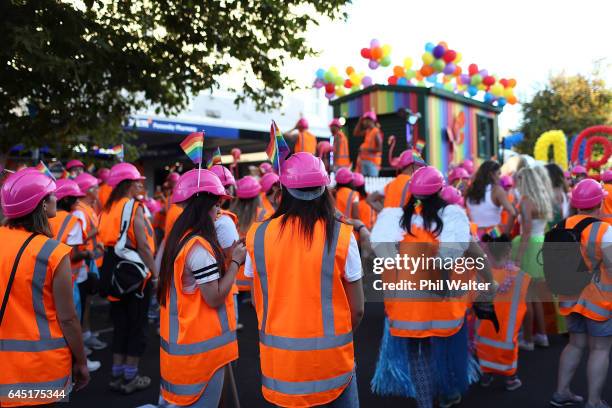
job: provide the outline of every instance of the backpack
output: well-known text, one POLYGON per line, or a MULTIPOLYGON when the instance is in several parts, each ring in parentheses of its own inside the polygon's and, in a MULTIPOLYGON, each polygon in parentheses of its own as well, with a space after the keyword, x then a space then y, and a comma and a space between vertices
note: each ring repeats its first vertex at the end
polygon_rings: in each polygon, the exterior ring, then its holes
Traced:
MULTIPOLYGON (((563 220, 546 233, 543 245, 540 251, 545 279, 552 293, 559 295, 579 295, 592 279, 592 271, 587 266, 581 253, 581 234, 588 226, 601 220, 591 217, 582 220, 571 229, 564 227, 567 220, 563 220)), ((598 266, 593 268, 596 270, 598 266)))

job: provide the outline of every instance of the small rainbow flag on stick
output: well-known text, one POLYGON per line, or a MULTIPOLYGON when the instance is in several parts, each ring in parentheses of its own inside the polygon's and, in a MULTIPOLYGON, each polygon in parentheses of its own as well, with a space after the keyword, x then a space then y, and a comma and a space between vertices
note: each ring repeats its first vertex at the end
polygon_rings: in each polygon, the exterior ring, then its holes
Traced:
POLYGON ((67 170, 63 168, 62 171, 62 175, 61 173, 60 179, 70 179, 70 174, 67 170))
POLYGON ((116 155, 118 159, 122 162, 123 162, 124 158, 124 151, 123 144, 119 145, 114 146, 112 149, 111 149, 114 155, 116 155))
POLYGON ((425 147, 425 142, 421 140, 417 140, 415 146, 416 150, 420 153, 422 154, 423 151, 425 147))
POLYGON ((195 132, 188 135, 180 144, 181 147, 186 154, 193 163, 201 165, 202 161, 202 157, 204 136, 204 132, 195 132))
POLYGON ((217 149, 213 152, 211 157, 210 158, 207 163, 207 169, 209 169, 213 166, 217 164, 221 164, 222 161, 220 148, 218 146, 217 149))
POLYGON ((46 175, 55 181, 56 179, 49 169, 48 168, 44 163, 45 162, 41 161, 39 163, 35 168, 40 172, 46 175))
POLYGON ((289 154, 290 152, 289 148, 284 139, 281 132, 276 123, 272 121, 270 132, 270 141, 266 150, 266 152, 276 172, 276 173, 280 175, 280 169, 285 159, 289 154))

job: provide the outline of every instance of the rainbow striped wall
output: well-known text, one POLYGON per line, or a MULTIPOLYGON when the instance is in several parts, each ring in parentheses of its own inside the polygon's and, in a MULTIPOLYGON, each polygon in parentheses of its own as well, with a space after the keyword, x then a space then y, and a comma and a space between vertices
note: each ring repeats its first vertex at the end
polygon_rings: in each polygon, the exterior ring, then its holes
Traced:
POLYGON ((446 132, 446 128, 454 123, 454 118, 463 110, 466 119, 463 131, 465 136, 463 145, 456 149, 454 159, 455 163, 459 163, 465 159, 470 159, 478 161, 477 130, 476 119, 477 114, 493 118, 495 118, 495 114, 479 108, 463 104, 436 96, 431 95, 426 98, 426 113, 425 117, 427 128, 428 137, 426 146, 428 162, 439 169, 446 173, 449 166, 449 144, 446 132))

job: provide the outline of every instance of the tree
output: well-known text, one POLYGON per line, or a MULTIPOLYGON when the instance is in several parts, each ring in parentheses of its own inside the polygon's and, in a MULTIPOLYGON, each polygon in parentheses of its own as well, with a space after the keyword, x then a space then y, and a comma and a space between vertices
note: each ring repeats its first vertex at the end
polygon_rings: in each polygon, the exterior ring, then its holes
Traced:
POLYGON ((65 2, 58 0, 7 0, 0 2, 0 39, 0 155, 16 143, 67 149, 76 143, 108 145, 125 141, 121 128, 130 113, 147 106, 155 106, 158 111, 170 114, 182 110, 194 94, 218 88, 223 75, 236 72, 244 77, 242 91, 236 102, 251 98, 261 110, 277 106, 283 89, 295 86, 295 82, 280 71, 284 60, 290 58, 303 58, 316 52, 306 44, 304 34, 322 15, 331 18, 345 17, 341 9, 346 0, 253 0, 237 1, 215 0, 85 0, 81 2, 65 2))
POLYGON ((568 76, 562 74, 550 78, 549 83, 541 90, 536 93, 530 101, 522 104, 523 119, 519 130, 525 134, 525 140, 517 147, 520 152, 532 155, 535 142, 542 133, 549 130, 563 130, 568 139, 582 130, 590 126, 610 123, 612 119, 612 89, 608 88, 603 80, 596 73, 591 79, 582 75, 568 76))

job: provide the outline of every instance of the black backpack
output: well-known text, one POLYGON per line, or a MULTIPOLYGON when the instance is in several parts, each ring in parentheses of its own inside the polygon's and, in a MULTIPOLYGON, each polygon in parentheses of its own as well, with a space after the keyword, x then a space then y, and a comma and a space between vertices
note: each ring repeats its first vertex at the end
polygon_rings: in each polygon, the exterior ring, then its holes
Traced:
POLYGON ((559 295, 579 295, 592 279, 592 271, 587 266, 581 252, 581 234, 588 226, 595 222, 600 222, 598 218, 589 217, 582 220, 571 229, 564 227, 567 220, 563 220, 546 233, 541 251, 543 270, 547 284, 552 293, 559 295))

